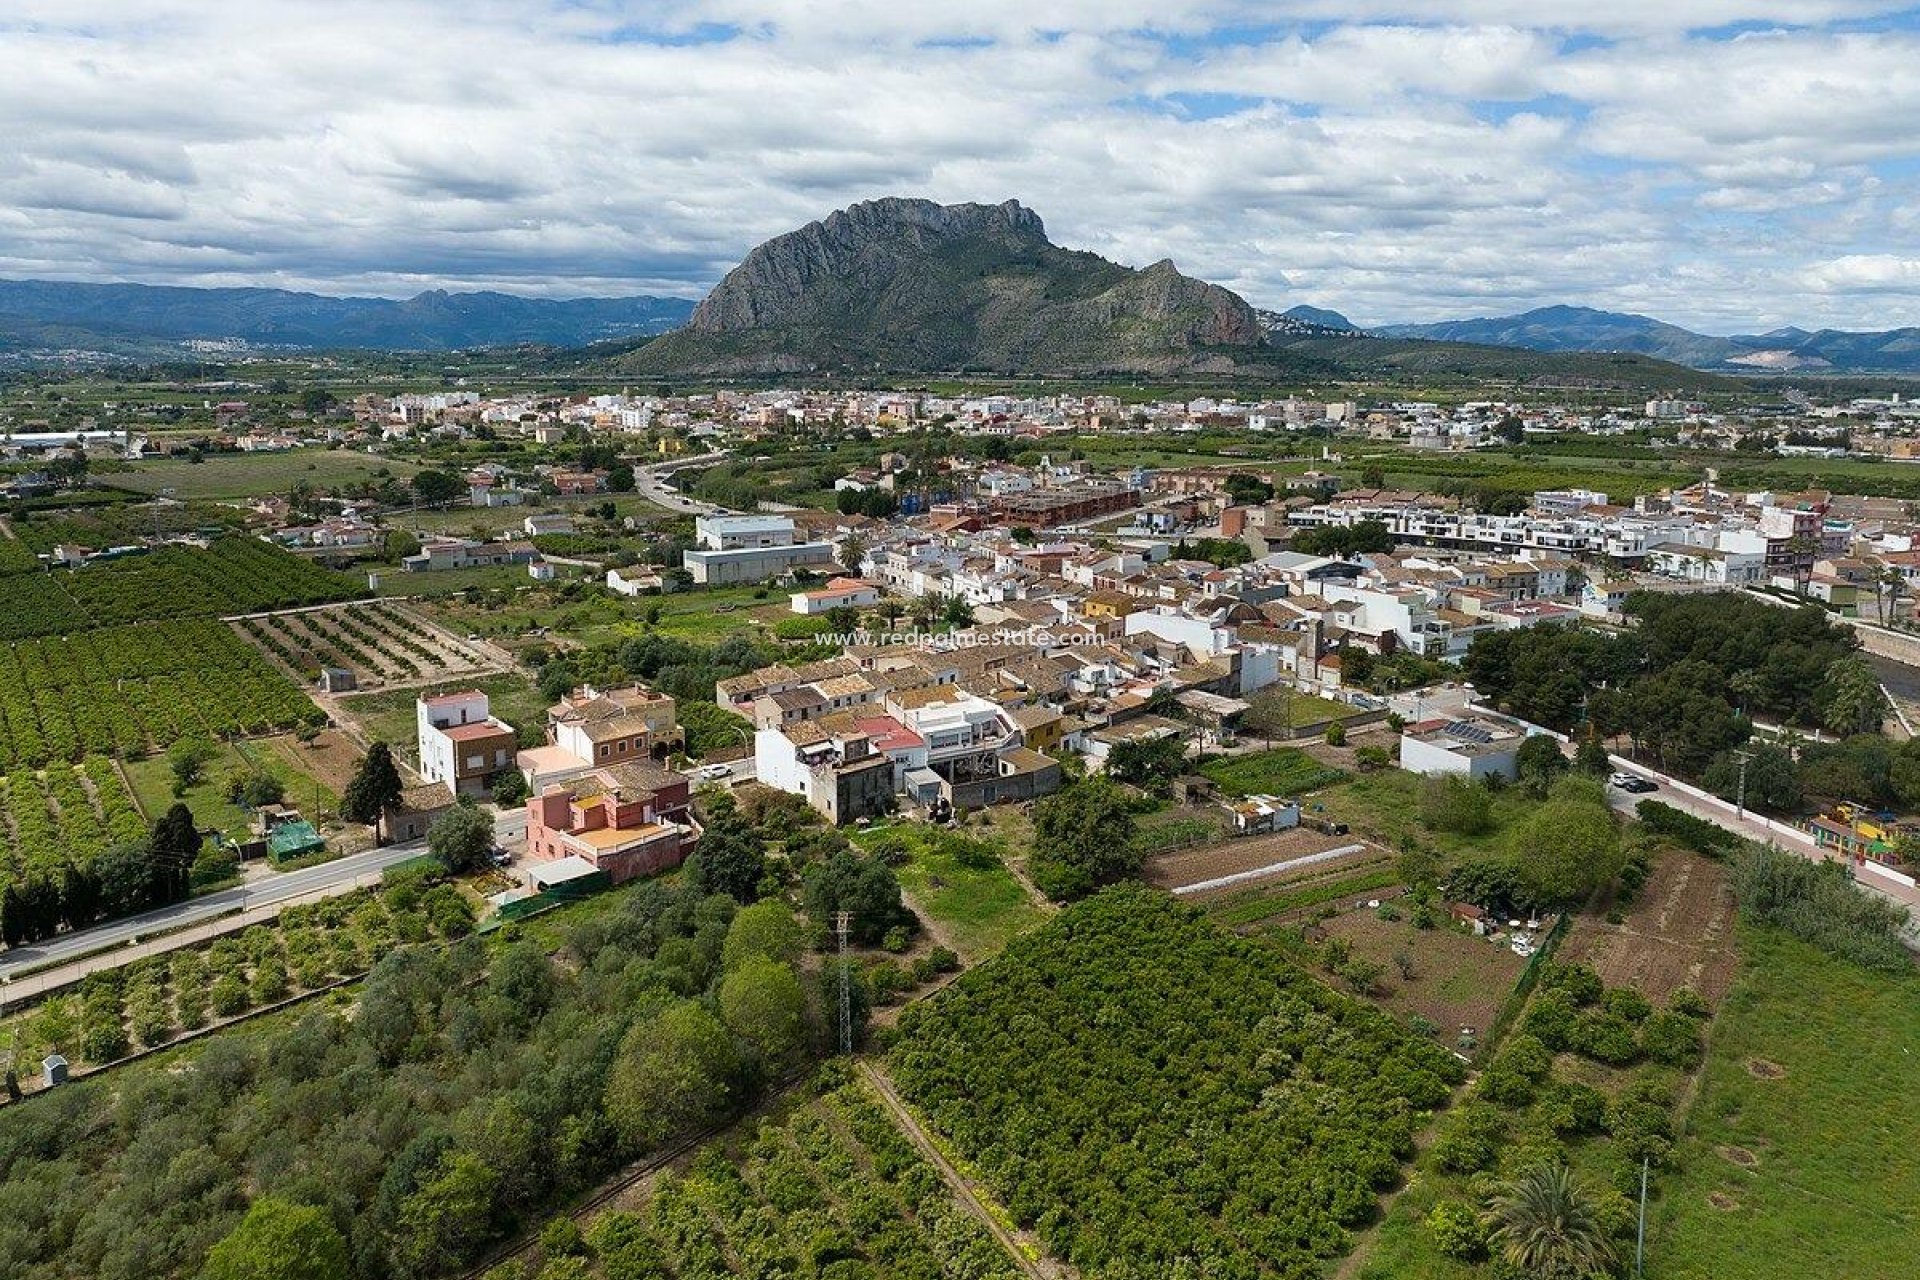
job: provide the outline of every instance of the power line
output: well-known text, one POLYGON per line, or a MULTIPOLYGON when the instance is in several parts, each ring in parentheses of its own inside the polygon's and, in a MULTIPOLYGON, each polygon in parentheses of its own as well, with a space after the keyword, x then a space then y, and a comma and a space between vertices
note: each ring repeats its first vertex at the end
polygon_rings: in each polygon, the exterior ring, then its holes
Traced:
POLYGON ((851 973, 848 955, 848 947, 851 912, 840 911, 835 914, 834 921, 838 941, 840 1048, 842 1053, 850 1055, 853 1050, 853 1035, 851 1019, 851 973))

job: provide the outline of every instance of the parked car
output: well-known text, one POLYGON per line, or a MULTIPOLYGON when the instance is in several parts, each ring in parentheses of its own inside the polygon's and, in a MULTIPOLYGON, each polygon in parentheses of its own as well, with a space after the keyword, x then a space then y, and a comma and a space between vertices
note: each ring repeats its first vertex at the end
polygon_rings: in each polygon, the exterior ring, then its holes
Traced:
POLYGON ((1621 790, 1635 794, 1644 794, 1658 790, 1657 784, 1640 776, 1624 772, 1615 772, 1609 776, 1609 783, 1621 790))
POLYGON ((699 778, 709 780, 717 780, 729 778, 731 774, 731 767, 725 764, 716 763, 703 766, 696 772, 699 778))

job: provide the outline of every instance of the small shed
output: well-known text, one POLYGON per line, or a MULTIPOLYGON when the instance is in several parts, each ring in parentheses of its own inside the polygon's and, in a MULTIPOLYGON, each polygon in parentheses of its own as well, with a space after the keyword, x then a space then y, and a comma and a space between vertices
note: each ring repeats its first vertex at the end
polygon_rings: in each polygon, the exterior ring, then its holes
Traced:
POLYGON ((339 667, 327 667, 322 669, 318 682, 318 687, 322 692, 333 693, 351 692, 357 688, 357 678, 354 672, 348 669, 339 667))
POLYGON ((272 860, 277 863, 304 856, 324 849, 326 843, 311 823, 301 817, 276 825, 267 842, 272 860))
POLYGON ((1176 777, 1171 784, 1172 796, 1176 803, 1187 804, 1197 804, 1214 798, 1218 792, 1218 787, 1212 780, 1202 775, 1194 774, 1176 777))
POLYGON ((388 841, 399 843, 425 838, 434 820, 454 805, 454 795, 444 782, 422 783, 403 789, 399 802, 385 812, 385 824, 388 841))
POLYGON ((51 1087, 65 1083, 69 1076, 69 1062, 61 1055, 56 1053, 44 1058, 42 1064, 43 1078, 47 1087, 51 1087))
POLYGON ((608 875, 582 856, 570 855, 549 861, 532 864, 528 871, 530 885, 545 897, 565 899, 585 897, 610 885, 608 875))
POLYGON ((1464 902, 1455 902, 1448 905, 1449 917, 1470 927, 1476 936, 1486 936, 1489 927, 1485 911, 1477 905, 1464 902))

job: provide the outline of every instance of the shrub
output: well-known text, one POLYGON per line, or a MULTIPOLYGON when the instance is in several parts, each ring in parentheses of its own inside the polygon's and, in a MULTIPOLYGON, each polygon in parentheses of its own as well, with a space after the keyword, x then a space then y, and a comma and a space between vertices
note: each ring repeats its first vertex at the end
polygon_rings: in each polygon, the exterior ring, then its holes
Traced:
POLYGON ((1711 1010, 1704 998, 1697 992, 1689 988, 1683 987, 1675 990, 1670 997, 1669 1004, 1671 1011, 1688 1017, 1704 1019, 1710 1016, 1711 1010))
POLYGON ((221 1017, 232 1017, 244 1011, 249 1005, 247 986, 237 974, 227 973, 216 979, 210 990, 209 995, 214 1014, 221 1017))
POLYGON ((1580 1016, 1576 1027, 1573 1047, 1583 1054, 1605 1064, 1619 1066, 1629 1065, 1639 1057, 1639 1049, 1632 1024, 1616 1014, 1591 1011, 1580 1016))
POLYGON ((1605 1127, 1607 1116, 1606 1097, 1591 1087, 1577 1082, 1557 1082, 1547 1086, 1542 1095, 1536 1112, 1557 1136, 1566 1137, 1598 1133, 1605 1127))
POLYGON ((1664 1163, 1672 1148, 1671 1114, 1673 1102, 1670 1092, 1657 1081, 1641 1077, 1630 1084, 1608 1109, 1606 1126, 1624 1159, 1637 1165, 1643 1157, 1658 1165, 1664 1163))
POLYGON ((1690 1068, 1698 1062, 1702 1052, 1702 1040, 1699 1022, 1693 1018, 1669 1011, 1654 1014, 1646 1021, 1642 1033, 1643 1048, 1650 1058, 1665 1065, 1681 1068, 1690 1068))
POLYGON ((1447 1119, 1434 1146, 1434 1156, 1440 1167, 1453 1173, 1470 1174, 1491 1168, 1498 1158, 1500 1145, 1505 1136, 1506 1126, 1501 1114, 1490 1105, 1475 1101, 1463 1105, 1447 1119))
POLYGON ((1552 963, 1541 975, 1540 986, 1544 989, 1564 991, 1575 1005, 1586 1006, 1601 998, 1605 989, 1600 977, 1590 968, 1577 964, 1552 963))
POLYGON ((1486 1252, 1486 1233, 1476 1213, 1467 1205, 1457 1201, 1447 1200, 1436 1203, 1425 1219, 1425 1227, 1432 1236, 1436 1247, 1444 1256, 1462 1261, 1477 1261, 1486 1252))
POLYGON ((1538 993, 1529 1006, 1521 1024, 1522 1030, 1536 1039, 1549 1051, 1557 1052, 1573 1047, 1577 1027, 1578 1015, 1571 1000, 1563 990, 1549 988, 1538 993))
POLYGON ((1614 988, 1607 990, 1603 998, 1603 1007, 1609 1012, 1634 1023, 1641 1023, 1652 1013, 1652 1007, 1645 997, 1630 988, 1614 988))
POLYGON ((894 926, 885 932, 880 943, 884 950, 893 954, 902 954, 908 949, 910 942, 908 931, 904 927, 894 926))

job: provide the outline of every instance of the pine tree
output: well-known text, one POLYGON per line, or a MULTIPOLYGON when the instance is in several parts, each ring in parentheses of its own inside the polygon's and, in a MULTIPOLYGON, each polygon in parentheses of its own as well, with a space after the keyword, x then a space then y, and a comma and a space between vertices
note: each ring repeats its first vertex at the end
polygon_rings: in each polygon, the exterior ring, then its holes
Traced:
POLYGON ((385 812, 398 803, 402 790, 402 782, 389 745, 382 741, 375 741, 341 797, 340 815, 349 821, 374 825, 377 842, 383 842, 382 825, 385 812))

